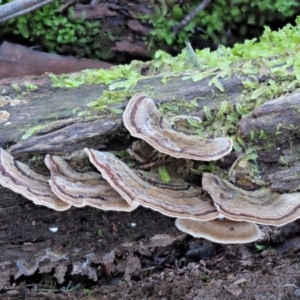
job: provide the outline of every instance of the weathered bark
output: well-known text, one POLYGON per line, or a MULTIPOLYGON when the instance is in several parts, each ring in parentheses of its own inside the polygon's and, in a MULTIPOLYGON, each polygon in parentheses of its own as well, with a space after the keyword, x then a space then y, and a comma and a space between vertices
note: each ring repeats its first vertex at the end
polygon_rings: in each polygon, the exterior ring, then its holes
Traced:
MULTIPOLYGON (((124 131, 121 114, 110 114, 109 110, 99 111, 89 118, 80 118, 72 111, 77 108, 87 110, 86 105, 100 96, 106 87, 99 85, 86 85, 71 89, 50 88, 50 80, 46 77, 32 77, 28 78, 13 79, 14 83, 22 87, 22 82, 28 81, 39 86, 38 90, 22 95, 11 88, 11 80, 0 80, 0 88, 3 96, 24 101, 14 107, 8 103, 0 108, 10 113, 9 124, 5 123, 0 124, 0 147, 7 149, 16 157, 24 160, 27 155, 48 153, 52 154, 65 155, 84 148, 84 147, 113 149, 118 143, 122 145, 122 139, 118 138, 124 131), (53 124, 22 141, 21 137, 33 127, 45 124, 53 124)), ((85 237, 80 237, 78 243, 63 248, 65 252, 56 249, 68 243, 68 239, 63 233, 74 229, 63 228, 62 235, 53 235, 49 230, 49 224, 63 224, 64 220, 71 219, 77 220, 88 215, 88 228, 96 228, 98 218, 106 220, 114 219, 116 215, 125 217, 125 214, 103 213, 90 208, 76 209, 61 213, 51 211, 45 208, 26 203, 25 199, 4 188, 0 188, 1 197, 0 204, 0 251, 6 260, 1 276, 0 289, 7 280, 8 276, 17 274, 18 269, 21 273, 29 275, 39 267, 40 273, 48 271, 57 266, 56 272, 64 274, 68 265, 78 263, 88 253, 98 253, 93 263, 100 264, 105 260, 104 255, 112 251, 117 246, 129 240, 125 238, 119 239, 108 249, 99 249, 96 240, 93 245, 84 243, 85 237), (20 225, 11 230, 9 223, 12 218, 18 219, 20 225), (51 261, 42 268, 38 263, 47 258, 51 261), (68 260, 63 256, 68 255, 68 260), (39 226, 41 218, 43 222, 39 226)), ((252 130, 256 138, 261 129, 270 136, 274 137, 272 147, 267 151, 262 151, 257 161, 264 175, 263 179, 269 182, 274 189, 290 191, 297 188, 300 183, 299 168, 298 134, 299 119, 296 114, 300 107, 300 92, 286 96, 271 105, 266 104, 242 119, 240 127, 240 136, 251 145, 265 142, 251 140, 252 130), (279 159, 280 155, 286 160, 286 167, 283 171, 279 159), (279 129, 282 135, 275 135, 279 129), (285 145, 288 140, 289 148, 285 145)), ((141 80, 134 90, 140 91, 149 86, 153 87, 154 98, 157 103, 169 102, 175 99, 183 99, 188 102, 199 96, 198 106, 190 114, 201 115, 203 106, 216 107, 224 97, 235 104, 243 88, 240 79, 233 77, 223 83, 225 94, 215 93, 215 88, 208 86, 209 78, 200 82, 182 81, 180 77, 171 79, 165 84, 161 84, 161 77, 141 80)), ((145 234, 148 239, 159 233, 169 233, 168 245, 177 237, 178 231, 166 232, 163 225, 145 234)), ((162 223, 174 221, 156 213, 147 211, 162 223)), ((146 213, 140 210, 127 215, 128 222, 138 213, 146 213)), ((139 251, 148 251, 147 246, 139 244, 139 251)), ((114 106, 118 108, 125 108, 128 98, 123 103, 114 106)), ((78 229, 81 225, 75 221, 74 228, 78 229)), ((64 275, 56 275, 62 282, 64 275)), ((134 249, 134 243, 126 248, 134 249)), ((112 258, 106 258, 108 263, 114 259, 112 258)), ((184 113, 184 108, 178 114, 184 113)))
MULTIPOLYGON (((113 136, 113 134, 118 132, 121 128, 122 115, 109 114, 107 110, 101 112, 95 112, 95 116, 87 118, 78 118, 76 113, 73 112, 74 109, 81 110, 87 110, 86 105, 100 97, 105 88, 103 85, 85 85, 78 88, 70 89, 58 89, 50 88, 50 80, 42 77, 31 77, 28 81, 39 86, 39 90, 29 93, 21 98, 27 102, 14 106, 6 105, 1 108, 7 110, 11 115, 9 121, 11 124, 7 126, 0 124, 1 135, 0 140, 0 146, 5 148, 9 145, 14 145, 11 149, 11 153, 16 156, 23 154, 36 153, 65 154, 84 148, 84 146, 96 147, 98 148, 107 141, 107 135, 113 136), (20 139, 28 130, 39 125, 50 124, 54 124, 39 132, 37 137, 32 137, 23 141, 20 139), (54 137, 58 137, 60 142, 54 141, 54 137), (83 131, 78 135, 78 129, 83 131), (100 143, 98 141, 105 137, 100 143)), ((201 82, 182 81, 181 78, 173 78, 166 84, 161 83, 161 76, 157 77, 143 80, 135 87, 136 92, 142 90, 150 86, 154 88, 154 100, 158 103, 163 103, 177 99, 182 99, 189 101, 196 97, 207 97, 207 99, 199 101, 199 111, 204 106, 216 105, 220 100, 211 94, 215 89, 208 86, 208 79, 201 82)), ((242 88, 239 79, 234 77, 230 80, 223 83, 229 100, 235 102, 242 88)), ((18 97, 18 92, 14 91, 10 86, 9 79, 0 81, 0 90, 6 90, 5 95, 13 99, 18 97)), ((125 108, 127 98, 122 104, 107 107, 125 108)), ((23 78, 14 82, 21 85, 27 79, 23 78)))
MULTIPOLYGON (((105 89, 104 85, 85 85, 71 89, 63 89, 51 88, 50 80, 46 77, 31 77, 27 79, 23 78, 13 80, 22 88, 22 82, 28 81, 39 86, 38 91, 28 92, 21 96, 21 103, 12 107, 9 102, 0 109, 10 112, 9 125, 5 123, 0 124, 0 147, 4 148, 17 158, 31 154, 48 154, 66 155, 86 147, 98 149, 108 147, 110 142, 115 141, 124 131, 121 114, 114 114, 109 112, 112 107, 124 109, 128 99, 124 99, 122 103, 108 105, 106 111, 95 111, 87 118, 80 118, 74 110, 79 111, 87 110, 87 104, 99 98, 105 89), (47 125, 28 138, 22 139, 33 127, 47 125)), ((277 190, 283 190, 287 191, 296 189, 300 183, 298 176, 293 170, 299 168, 298 163, 299 157, 297 149, 300 125, 298 115, 300 100, 300 92, 267 102, 242 118, 239 127, 239 136, 245 141, 248 146, 263 146, 258 159, 262 172, 263 179, 268 182, 277 190), (289 175, 289 183, 287 183, 282 171, 282 163, 287 173, 290 167, 293 173, 289 175), (288 142, 290 147, 285 147, 288 142)), ((142 91, 153 86, 154 100, 160 104, 180 99, 188 102, 198 96, 198 107, 188 108, 191 115, 203 116, 202 107, 207 106, 213 108, 225 99, 235 104, 243 88, 241 80, 234 76, 222 83, 225 89, 225 93, 221 94, 213 87, 208 86, 209 78, 200 82, 182 81, 179 76, 168 80, 167 84, 161 83, 161 76, 142 79, 133 90, 132 95, 136 91, 142 91)), ((19 97, 20 91, 16 92, 10 85, 10 79, 0 81, 0 90, 6 91, 1 95, 14 99, 19 97)), ((183 106, 178 106, 178 114, 182 114, 187 109, 183 106)))

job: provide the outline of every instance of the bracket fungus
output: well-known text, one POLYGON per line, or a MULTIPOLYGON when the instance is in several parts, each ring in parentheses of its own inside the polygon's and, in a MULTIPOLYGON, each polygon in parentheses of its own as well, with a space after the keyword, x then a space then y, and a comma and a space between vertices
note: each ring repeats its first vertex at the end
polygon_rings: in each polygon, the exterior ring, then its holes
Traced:
POLYGON ((219 159, 231 152, 232 148, 232 141, 230 138, 222 137, 211 139, 203 139, 196 135, 190 135, 175 130, 170 121, 163 117, 156 107, 154 101, 146 95, 142 94, 135 94, 130 100, 123 114, 123 120, 124 124, 131 134, 146 141, 157 150, 177 158, 184 158, 203 161, 210 161, 219 159))
POLYGON ((20 162, 15 160, 9 153, 2 149, 0 149, 0 184, 18 193, 31 200, 36 204, 46 206, 57 211, 61 211, 69 209, 71 205, 61 200, 52 192, 50 187, 48 183, 48 177, 37 173, 32 170, 27 166, 20 162))
POLYGON ((176 218, 175 224, 178 229, 191 235, 198 238, 204 238, 217 243, 229 244, 240 243, 248 243, 253 242, 263 237, 263 234, 256 224, 249 222, 238 222, 230 220, 224 218, 220 218, 208 221, 198 221, 187 219, 182 219, 176 218))
POLYGON ((46 155, 45 159, 45 163, 51 173, 51 178, 49 182, 52 190, 59 198, 73 206, 77 207, 90 206, 98 208, 102 210, 109 210, 130 212, 135 209, 138 205, 129 205, 102 177, 99 173, 91 172, 80 173, 72 169, 61 157, 46 155))
MULTIPOLYGON (((262 238, 263 234, 256 223, 260 224, 280 226, 290 222, 300 217, 300 193, 281 194, 274 192, 269 188, 263 188, 253 191, 246 191, 215 175, 205 172, 202 177, 202 187, 192 186, 180 178, 167 183, 161 182, 152 173, 133 170, 111 153, 84 148, 90 161, 101 174, 90 172, 80 173, 71 168, 65 160, 58 156, 45 155, 45 163, 51 174, 51 178, 36 173, 24 164, 16 160, 4 150, 0 148, 0 184, 30 199, 37 204, 44 205, 58 211, 66 210, 72 206, 81 207, 88 205, 104 210, 110 210, 130 212, 140 205, 154 210, 168 216, 176 218, 175 224, 178 229, 195 237, 205 238, 214 242, 227 244, 252 242, 262 238)), ((176 158, 182 158, 201 161, 212 161, 220 159, 232 151, 232 139, 225 137, 210 139, 204 139, 187 131, 180 130, 169 120, 158 111, 153 100, 144 94, 135 94, 130 100, 123 115, 124 124, 132 136, 140 138, 159 151, 176 158)), ((186 116, 180 116, 176 119, 180 121, 186 116)))
POLYGON ((218 217, 219 213, 211 203, 210 199, 206 196, 201 188, 190 187, 180 190, 177 188, 173 190, 171 185, 170 188, 156 186, 142 179, 135 171, 131 169, 124 163, 112 154, 108 152, 102 152, 85 148, 87 153, 92 164, 100 171, 102 175, 109 183, 130 205, 138 204, 160 212, 165 215, 173 217, 188 218, 199 220, 210 220, 218 217))
POLYGON ((268 188, 264 188, 254 191, 246 191, 235 186, 226 180, 224 180, 215 175, 208 173, 204 173, 202 179, 202 186, 211 196, 220 214, 231 220, 240 221, 248 221, 260 224, 279 226, 281 226, 294 220, 300 217, 300 193, 278 194, 280 193, 273 192, 268 188))

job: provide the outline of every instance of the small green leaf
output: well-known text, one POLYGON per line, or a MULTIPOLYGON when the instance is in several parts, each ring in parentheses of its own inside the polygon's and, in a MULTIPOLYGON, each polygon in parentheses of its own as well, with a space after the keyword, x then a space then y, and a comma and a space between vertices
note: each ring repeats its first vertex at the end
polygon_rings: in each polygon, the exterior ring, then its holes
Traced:
POLYGON ((113 83, 109 85, 109 90, 113 90, 123 88, 126 90, 128 90, 130 88, 135 86, 138 80, 138 78, 131 78, 127 80, 118 81, 113 83))
POLYGON ((266 247, 264 245, 256 244, 255 243, 255 248, 259 251, 263 251, 266 247))
POLYGON ((187 118, 187 121, 189 125, 196 128, 200 128, 201 125, 199 124, 201 124, 200 119, 198 120, 194 118, 187 118))
POLYGON ((213 77, 209 82, 208 84, 210 87, 213 83, 215 86, 216 87, 221 91, 224 92, 224 88, 218 79, 218 76, 213 77))
POLYGON ((82 110, 82 108, 80 107, 75 107, 72 111, 73 115, 74 114, 82 110))
POLYGON ((240 116, 243 116, 247 114, 248 113, 248 109, 244 107, 239 103, 237 103, 236 106, 236 110, 240 116))
POLYGON ((237 137, 237 140, 239 143, 240 144, 243 146, 245 146, 245 143, 241 137, 237 137))
POLYGON ((25 81, 24 84, 27 90, 32 91, 37 89, 38 87, 35 85, 29 82, 25 81))
POLYGON ((159 111, 161 111, 162 112, 166 110, 169 111, 177 112, 179 108, 177 108, 179 107, 175 105, 170 102, 166 103, 165 103, 161 105, 160 104, 159 111))
POLYGON ((110 112, 116 114, 122 114, 123 112, 123 110, 116 108, 112 107, 111 109, 110 107, 110 112))
POLYGON ((266 139, 267 138, 265 133, 264 130, 260 130, 259 138, 262 139, 266 139))
POLYGON ((186 47, 183 51, 185 55, 185 59, 188 64, 193 68, 197 68, 201 70, 201 65, 198 59, 197 55, 189 42, 185 42, 186 46, 186 47))
POLYGON ((207 120, 212 120, 213 118, 211 111, 207 106, 204 106, 203 109, 204 112, 207 120))
POLYGON ((258 157, 258 154, 256 153, 250 153, 252 154, 245 155, 243 158, 243 160, 247 161, 251 160, 255 161, 258 157))
POLYGON ((11 84, 12 88, 16 91, 21 91, 21 88, 16 84, 11 84))
POLYGON ((158 171, 161 179, 163 182, 168 183, 171 179, 171 178, 165 165, 162 165, 158 167, 158 171))
POLYGON ((165 84, 167 83, 167 77, 163 77, 161 81, 164 85, 165 84))
POLYGON ((171 15, 174 20, 179 21, 183 18, 184 15, 182 9, 179 5, 175 5, 172 10, 171 15))

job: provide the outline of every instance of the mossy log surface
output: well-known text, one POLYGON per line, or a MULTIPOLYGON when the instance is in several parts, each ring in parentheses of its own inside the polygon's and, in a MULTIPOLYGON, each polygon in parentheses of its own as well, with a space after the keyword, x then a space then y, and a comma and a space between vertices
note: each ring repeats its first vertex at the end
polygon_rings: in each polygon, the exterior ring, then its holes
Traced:
MULTIPOLYGON (((86 147, 112 150, 126 149, 124 138, 128 133, 123 126, 121 114, 110 113, 108 109, 95 112, 88 118, 80 118, 75 111, 87 109, 86 105, 100 97, 106 87, 99 85, 83 85, 77 88, 52 88, 50 79, 44 76, 0 80, 1 97, 21 100, 20 104, 12 107, 9 102, 0 108, 10 113, 9 123, 0 123, 0 147, 6 149, 16 158, 24 161, 36 154, 51 154, 66 155, 86 147), (16 83, 24 92, 23 81, 28 81, 38 86, 38 90, 22 93, 12 88, 11 84, 16 83), (33 128, 45 124, 49 125, 23 140, 24 135, 33 128)), ((22 266, 29 264, 23 271, 36 270, 40 261, 50 257, 50 262, 45 270, 54 267, 56 262, 65 259, 50 252, 63 246, 66 237, 58 235, 54 238, 48 227, 53 223, 62 223, 64 218, 79 220, 81 215, 90 215, 91 221, 87 221, 90 226, 99 227, 99 217, 106 221, 121 213, 103 213, 92 208, 76 209, 61 213, 34 205, 7 189, 0 187, 1 198, 0 203, 0 236, 1 240, 0 251, 8 266, 2 270, 2 283, 17 271, 16 262, 22 256, 22 266), (43 226, 37 224, 36 229, 32 229, 32 222, 43 218, 43 226), (13 232, 9 224, 11 220, 20 220, 13 232), (52 250, 46 255, 45 248, 52 250)), ((278 100, 265 104, 244 117, 240 124, 239 133, 248 145, 263 144, 269 142, 263 138, 251 139, 252 131, 259 132, 263 130, 268 137, 273 137, 272 144, 268 150, 260 151, 257 161, 263 180, 268 182, 274 190, 287 191, 297 190, 300 184, 300 154, 298 149, 299 141, 299 123, 298 112, 300 108, 300 92, 296 92, 292 95, 283 96, 278 100)), ((184 81, 179 77, 172 78, 165 84, 161 83, 161 77, 157 76, 140 81, 132 91, 132 95, 136 92, 141 92, 150 86, 154 95, 152 96, 156 103, 163 103, 179 100, 188 102, 198 97, 198 106, 188 114, 203 116, 203 106, 216 107, 225 99, 235 104, 243 88, 241 80, 234 76, 222 83, 225 89, 224 94, 208 84, 209 78, 200 82, 184 81)), ((103 254, 108 253, 122 242, 126 242, 131 239, 127 236, 100 251, 95 240, 95 245, 85 244, 84 238, 70 249, 65 247, 69 259, 60 264, 62 274, 71 262, 80 261, 84 255, 97 249, 103 254)), ((165 234, 168 230, 162 225, 145 233, 148 238, 157 234, 165 234)), ((173 220, 153 212, 156 221, 165 224, 173 220)), ((119 109, 124 109, 129 98, 114 106, 119 109)), ((137 216, 138 212, 127 214, 129 222, 137 216)), ((186 108, 182 105, 177 114, 185 113, 186 108)), ((95 263, 100 263, 104 258, 99 255, 95 263)), ((178 235, 178 231, 171 231, 170 236, 178 235)), ((232 162, 237 158, 233 154, 229 156, 232 162)))
MULTIPOLYGON (((14 145, 10 152, 15 156, 33 153, 65 154, 88 147, 101 147, 122 128, 122 114, 108 114, 109 108, 114 107, 124 109, 129 99, 124 99, 123 103, 111 106, 103 111, 98 111, 88 118, 77 118, 78 111, 87 109, 87 104, 98 99, 106 88, 104 85, 83 85, 77 88, 69 89, 50 88, 51 82, 47 77, 33 77, 14 79, 13 82, 21 87, 25 80, 39 86, 38 90, 21 95, 11 88, 11 80, 7 79, 0 80, 0 90, 6 90, 1 94, 14 99, 26 100, 19 105, 12 106, 8 103, 0 109, 8 111, 11 115, 9 119, 10 125, 0 124, 1 135, 0 140, 0 147, 5 148, 14 145), (39 130, 38 135, 21 141, 22 136, 33 127, 52 123, 44 130, 39 130)), ((216 89, 208 86, 209 78, 200 82, 182 81, 180 77, 171 79, 165 84, 161 83, 162 76, 157 77, 141 80, 133 90, 132 95, 136 92, 141 92, 150 86, 155 96, 156 103, 163 103, 178 100, 190 101, 196 97, 202 98, 195 114, 204 106, 210 106, 217 105, 220 100, 224 100, 224 94, 220 94, 220 98, 216 94, 216 89)), ((232 79, 223 83, 226 90, 225 96, 229 100, 235 102, 242 88, 239 78, 232 77, 232 79)))
MULTIPOLYGON (((75 88, 52 88, 50 78, 43 76, 36 76, 25 78, 13 79, 13 82, 19 86, 21 90, 17 91, 11 87, 12 79, 4 79, 0 81, 0 90, 4 91, 1 98, 20 99, 21 103, 12 107, 9 102, 0 109, 10 112, 9 123, 0 123, 0 147, 7 149, 16 159, 23 159, 29 155, 46 154, 67 155, 87 147, 98 149, 113 149, 117 143, 121 144, 116 147, 120 149, 124 140, 122 136, 127 133, 122 123, 122 114, 110 113, 110 108, 124 109, 129 99, 125 98, 123 102, 109 105, 102 111, 92 111, 88 118, 78 117, 78 111, 87 110, 87 104, 98 99, 106 88, 106 85, 85 85, 75 88), (26 80, 38 86, 38 90, 28 91, 22 85, 26 80), (30 137, 23 139, 33 129, 30 137)), ((300 92, 295 92, 267 102, 242 118, 239 125, 238 134, 246 143, 246 147, 268 145, 259 151, 258 161, 263 179, 267 181, 277 190, 283 190, 287 191, 296 189, 300 183, 297 174, 289 176, 289 182, 286 182, 286 172, 297 169, 300 156, 297 149, 299 141, 299 130, 300 122, 298 117, 300 108, 300 92)), ((226 92, 221 92, 214 87, 208 85, 210 78, 198 82, 184 81, 179 77, 174 77, 164 84, 161 82, 162 76, 156 76, 143 79, 132 89, 132 95, 136 92, 142 92, 151 88, 152 97, 158 105, 169 102, 184 101, 188 103, 196 98, 199 107, 188 106, 188 114, 204 118, 203 107, 216 108, 222 101, 226 100, 235 104, 239 96, 243 91, 243 86, 240 79, 234 76, 222 83, 226 92)), ((180 105, 176 114, 186 114, 187 107, 180 105)), ((265 77, 260 79, 261 83, 269 78, 265 77)))

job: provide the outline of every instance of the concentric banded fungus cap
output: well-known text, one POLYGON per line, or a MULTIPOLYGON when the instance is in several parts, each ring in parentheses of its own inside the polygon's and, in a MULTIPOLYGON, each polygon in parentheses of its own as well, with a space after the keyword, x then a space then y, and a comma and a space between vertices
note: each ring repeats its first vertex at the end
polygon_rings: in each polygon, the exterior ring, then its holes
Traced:
POLYGON ((147 95, 141 94, 135 94, 130 100, 123 115, 124 124, 131 134, 133 136, 143 139, 160 152, 165 153, 177 158, 184 158, 196 160, 207 161, 218 160, 232 151, 232 140, 228 138, 203 139, 196 135, 189 135, 175 130, 170 122, 159 112, 154 103, 147 95))
POLYGON ((219 214, 208 198, 203 194, 203 190, 199 188, 190 187, 182 190, 169 188, 163 188, 153 185, 139 177, 137 174, 124 163, 112 154, 107 152, 101 152, 89 149, 85 149, 91 162, 102 174, 102 175, 119 194, 131 205, 138 203, 143 206, 151 208, 168 216, 175 217, 190 218, 200 220, 208 220, 217 218, 219 214))
POLYGON ((176 218, 175 224, 178 229, 191 235, 198 238, 204 238, 217 243, 228 244, 235 244, 248 243, 253 242, 263 237, 263 234, 260 230, 256 224, 248 222, 238 222, 226 219, 216 219, 204 222, 186 219, 180 219, 176 218))
POLYGON ((268 188, 264 188, 256 191, 246 191, 239 188, 229 182, 209 173, 203 173, 202 186, 211 196, 221 215, 222 215, 229 219, 239 221, 250 221, 260 224, 280 226, 290 222, 300 217, 300 193, 280 194, 273 192, 268 188))
POLYGON ((31 200, 36 204, 43 205, 55 210, 59 211, 63 211, 68 209, 72 206, 67 203, 62 201, 52 192, 48 182, 49 177, 39 174, 30 169, 29 167, 22 163, 13 159, 11 155, 2 149, 0 149, 0 184, 18 193, 31 200))
POLYGON ((93 172, 78 173, 74 170, 60 157, 47 155, 45 158, 45 162, 51 173, 51 178, 49 181, 52 191, 62 200, 76 207, 82 207, 86 205, 98 208, 102 210, 110 210, 130 212, 135 209, 138 205, 132 206, 127 203, 109 184, 107 181, 102 178, 101 174, 93 172))

